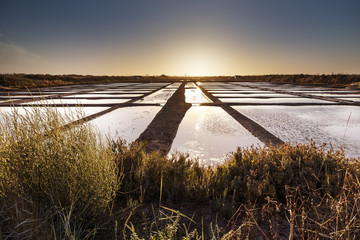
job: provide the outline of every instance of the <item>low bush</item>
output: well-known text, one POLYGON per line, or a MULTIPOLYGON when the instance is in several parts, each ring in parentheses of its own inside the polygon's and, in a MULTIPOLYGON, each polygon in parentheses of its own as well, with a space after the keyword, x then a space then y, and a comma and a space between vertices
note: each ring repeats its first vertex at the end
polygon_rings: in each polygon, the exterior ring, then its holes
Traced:
POLYGON ((20 114, 19 110, 13 109, 11 113, 1 115, 0 125, 0 200, 2 204, 1 215, 4 226, 1 226, 1 237, 11 236, 17 238, 25 238, 37 235, 41 232, 46 235, 71 238, 89 235, 89 229, 94 229, 97 223, 96 218, 105 212, 109 204, 113 200, 118 189, 122 173, 118 171, 114 156, 108 146, 104 144, 98 134, 89 125, 79 125, 65 130, 61 127, 73 119, 70 115, 63 117, 53 108, 45 108, 36 107, 31 110, 21 109, 24 113, 20 114), (19 232, 19 226, 26 228, 19 232), (22 236, 12 236, 18 234, 22 236))
POLYGON ((122 188, 122 192, 128 193, 123 195, 120 194, 119 197, 133 197, 137 198, 144 193, 145 201, 150 201, 159 200, 160 192, 160 188, 162 198, 173 201, 181 201, 185 200, 202 201, 208 199, 208 185, 208 173, 212 169, 200 166, 198 162, 190 159, 188 155, 184 154, 177 154, 172 157, 168 157, 156 152, 146 153, 144 143, 135 143, 129 144, 120 140, 112 143, 112 146, 120 169, 124 172, 124 176, 122 188))
POLYGON ((243 202, 249 201, 253 202, 258 201, 265 202, 266 197, 270 197, 281 202, 286 202, 286 195, 285 186, 294 187, 298 187, 302 189, 311 189, 315 191, 319 191, 323 194, 329 194, 335 197, 340 193, 342 185, 344 181, 345 173, 348 172, 355 176, 359 176, 358 164, 347 159, 342 151, 324 151, 324 145, 318 148, 312 141, 308 144, 299 144, 292 146, 287 143, 281 146, 273 146, 261 148, 238 149, 224 164, 218 166, 212 179, 211 188, 218 192, 225 188, 229 191, 237 194, 236 201, 243 202))

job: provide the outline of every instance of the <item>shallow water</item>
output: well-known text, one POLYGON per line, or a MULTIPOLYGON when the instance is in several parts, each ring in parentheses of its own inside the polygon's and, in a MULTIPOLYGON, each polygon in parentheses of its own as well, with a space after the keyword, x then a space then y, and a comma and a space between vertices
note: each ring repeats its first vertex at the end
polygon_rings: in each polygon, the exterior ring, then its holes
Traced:
POLYGON ((226 83, 216 83, 210 82, 212 83, 206 82, 201 82, 197 84, 199 85, 207 90, 215 90, 219 89, 224 90, 235 88, 241 89, 245 89, 246 88, 234 86, 230 84, 226 83))
MULTIPOLYGON (((97 113, 106 109, 108 108, 104 107, 87 107, 89 108, 83 107, 58 107, 54 108, 51 109, 53 109, 63 116, 65 119, 72 120, 74 121, 84 117, 87 116, 97 113)), ((0 107, 0 114, 5 113, 10 114, 16 109, 20 115, 23 115, 27 113, 25 112, 31 112, 33 111, 33 107, 15 107, 17 108, 11 107, 0 107)), ((46 109, 42 107, 41 108, 44 112, 46 109)))
POLYGON ((140 103, 150 103, 165 104, 169 98, 173 95, 176 90, 177 89, 162 89, 145 97, 135 102, 140 103))
POLYGON ((185 152, 189 152, 191 157, 198 157, 205 165, 215 164, 223 162, 229 152, 235 151, 238 146, 244 147, 248 147, 252 145, 263 145, 260 141, 244 128, 235 120, 223 110, 219 107, 211 107, 197 106, 189 109, 186 114, 179 127, 178 131, 171 148, 169 155, 173 154, 177 151, 185 152))
POLYGON ((13 101, 21 99, 31 99, 35 98, 44 97, 51 96, 49 95, 38 95, 34 96, 28 95, 11 95, 13 96, 8 97, 10 96, 0 96, 0 99, 5 101, 6 99, 6 101, 13 100, 13 101))
POLYGON ((66 106, 68 104, 87 105, 85 104, 117 104, 126 102, 130 100, 131 99, 51 99, 47 100, 43 100, 31 102, 29 102, 21 104, 22 105, 52 105, 57 104, 66 106))
POLYGON ((166 87, 167 88, 176 88, 176 89, 183 83, 179 82, 175 82, 177 83, 174 83, 166 87))
POLYGON ((314 94, 310 94, 310 95, 319 96, 329 97, 340 98, 360 98, 360 94, 339 94, 335 93, 331 94, 325 93, 318 93, 314 94))
POLYGON ((194 105, 202 103, 210 103, 212 102, 196 85, 192 83, 191 84, 187 83, 185 87, 185 101, 188 103, 194 104, 194 105))
POLYGON ((34 96, 38 97, 40 94, 40 96, 43 95, 50 95, 65 94, 72 93, 70 92, 18 92, 14 93, 10 93, 2 96, 6 96, 10 95, 11 97, 22 96, 34 96))
POLYGON ((111 94, 81 94, 68 96, 62 97, 65 98, 103 98, 107 99, 105 98, 123 97, 129 97, 127 98, 137 97, 142 95, 144 94, 128 94, 125 93, 121 94, 115 94, 117 95, 111 94))
POLYGON ((271 98, 267 99, 255 98, 219 98, 222 102, 226 102, 243 103, 259 103, 257 104, 266 103, 273 103, 275 104, 288 103, 331 103, 333 102, 322 100, 306 98, 295 97, 293 98, 271 98))
POLYGON ((268 95, 269 94, 275 94, 275 92, 271 91, 253 90, 248 90, 244 91, 238 90, 223 90, 225 91, 219 90, 209 90, 208 92, 212 93, 213 94, 249 94, 247 95, 252 96, 254 94, 268 95))
POLYGON ((100 117, 90 121, 90 124, 94 124, 100 131, 104 136, 108 135, 112 139, 116 140, 116 139, 120 138, 124 139, 129 142, 135 141, 140 135, 147 127, 158 112, 160 111, 161 107, 153 106, 139 106, 137 107, 130 107, 120 108, 100 117))
MULTIPOLYGON (((356 102, 360 102, 360 98, 340 98, 338 99, 348 100, 356 102)), ((359 109, 359 111, 360 111, 360 110, 359 109)))
POLYGON ((294 107, 280 106, 235 106, 234 108, 247 116, 281 139, 292 144, 299 143, 306 143, 312 139, 319 145, 323 143, 331 144, 336 150, 344 145, 346 155, 352 157, 356 157, 360 156, 360 114, 359 107, 354 106, 298 106, 294 107))
POLYGON ((133 90, 114 90, 98 91, 86 93, 89 94, 97 95, 104 94, 112 95, 123 94, 145 94, 150 92, 154 90, 145 90, 141 89, 137 90, 135 89, 131 89, 133 90))
POLYGON ((274 94, 276 93, 261 94, 255 93, 257 94, 244 94, 240 93, 236 94, 232 93, 221 94, 217 93, 213 95, 219 98, 225 97, 229 97, 238 98, 236 97, 243 98, 254 98, 259 97, 276 98, 297 98, 297 96, 286 94, 274 94))

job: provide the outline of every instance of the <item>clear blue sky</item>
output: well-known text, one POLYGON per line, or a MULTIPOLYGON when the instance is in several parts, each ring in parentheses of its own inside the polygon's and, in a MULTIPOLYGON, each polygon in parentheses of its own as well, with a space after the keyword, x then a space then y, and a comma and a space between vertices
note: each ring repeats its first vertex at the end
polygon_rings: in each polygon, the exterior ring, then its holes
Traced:
POLYGON ((184 0, 180 1, 158 0, 133 0, 129 1, 113 0, 96 1, 90 0, 63 1, 40 0, 0 0, 0 72, 5 73, 21 72, 30 73, 118 75, 146 74, 193 75, 273 74, 292 73, 360 73, 360 0, 325 0, 321 1, 307 0, 298 1, 292 0, 184 0))

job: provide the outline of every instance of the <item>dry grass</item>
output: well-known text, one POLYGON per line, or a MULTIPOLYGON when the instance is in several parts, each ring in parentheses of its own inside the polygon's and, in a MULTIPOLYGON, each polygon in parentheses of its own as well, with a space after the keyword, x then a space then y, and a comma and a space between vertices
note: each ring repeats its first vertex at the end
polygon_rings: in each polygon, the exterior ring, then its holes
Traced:
POLYGON ((86 125, 77 126, 65 131, 60 127, 72 120, 71 116, 62 117, 57 111, 51 108, 44 108, 36 107, 22 114, 15 109, 9 114, 1 115, 0 132, 0 200, 2 204, 1 215, 2 220, 1 237, 5 238, 9 236, 17 238, 37 237, 43 235, 47 236, 70 237, 88 236, 90 228, 96 228, 96 218, 105 212, 110 203, 114 198, 120 182, 121 174, 116 167, 116 163, 110 148, 102 142, 97 133, 90 127, 86 125))
MULTIPOLYGON (((124 184, 126 191, 121 194, 120 201, 128 199, 141 199, 140 202, 161 203, 159 204, 191 202, 210 206, 223 219, 227 219, 228 227, 217 228, 216 232, 212 231, 210 227, 211 222, 207 221, 204 225, 198 222, 192 225, 190 220, 182 219, 173 230, 176 235, 175 239, 180 239, 190 232, 195 234, 190 239, 202 239, 200 232, 205 232, 208 240, 216 235, 234 239, 256 239, 260 238, 269 239, 319 239, 324 238, 341 239, 345 236, 354 239, 359 238, 360 222, 360 213, 358 203, 360 192, 360 186, 358 180, 360 176, 358 160, 346 158, 342 151, 325 151, 323 146, 318 147, 314 143, 293 145, 285 144, 278 147, 239 149, 229 157, 225 163, 216 167, 205 168, 188 159, 182 154, 170 160, 156 153, 145 154, 143 145, 134 144, 127 147, 122 141, 114 144, 115 151, 125 173, 124 184), (184 221, 191 226, 185 231, 183 227, 184 221)), ((138 215, 144 215, 162 227, 158 229, 151 229, 144 233, 141 226, 148 224, 149 220, 139 221, 139 216, 132 218, 138 224, 128 225, 133 236, 149 236, 165 231, 173 223, 161 224, 165 218, 158 219, 148 214, 149 210, 138 211, 138 215)))
POLYGON ((146 154, 142 143, 126 144, 123 140, 105 144, 90 125, 82 125, 65 130, 61 126, 80 116, 62 116, 52 108, 36 107, 24 114, 17 111, 1 116, 0 131, 0 238, 19 239, 129 239, 241 239, 360 239, 360 172, 359 159, 347 159, 342 152, 325 151, 323 146, 317 146, 313 143, 272 147, 240 149, 230 155, 225 163, 214 167, 203 167, 183 153, 170 158, 157 153, 146 154), (228 225, 217 224, 216 217, 209 219, 199 213, 196 205, 212 209, 212 214, 228 225), (176 207, 190 203, 195 208, 187 211, 186 216, 176 207))

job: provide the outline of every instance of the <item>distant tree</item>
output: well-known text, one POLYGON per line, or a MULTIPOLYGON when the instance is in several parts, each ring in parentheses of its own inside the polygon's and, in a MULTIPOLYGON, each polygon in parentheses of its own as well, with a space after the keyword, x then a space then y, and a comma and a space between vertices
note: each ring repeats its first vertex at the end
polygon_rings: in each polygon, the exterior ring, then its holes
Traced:
POLYGON ((6 76, 7 75, 0 75, 0 85, 3 86, 8 86, 9 84, 8 80, 6 76))

